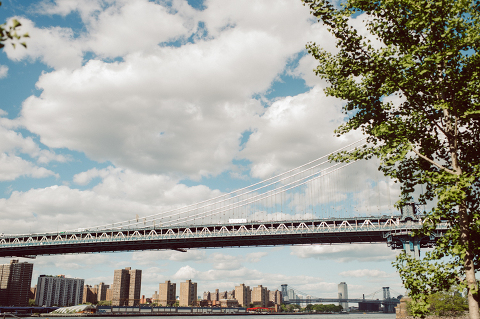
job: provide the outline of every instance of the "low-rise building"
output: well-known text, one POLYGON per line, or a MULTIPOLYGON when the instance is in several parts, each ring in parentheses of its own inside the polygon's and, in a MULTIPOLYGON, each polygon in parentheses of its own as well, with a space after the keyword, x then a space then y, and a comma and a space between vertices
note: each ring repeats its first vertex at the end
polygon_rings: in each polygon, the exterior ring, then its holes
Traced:
POLYGON ((231 308, 238 307, 239 305, 238 301, 235 299, 221 299, 220 302, 220 307, 225 308, 231 308))

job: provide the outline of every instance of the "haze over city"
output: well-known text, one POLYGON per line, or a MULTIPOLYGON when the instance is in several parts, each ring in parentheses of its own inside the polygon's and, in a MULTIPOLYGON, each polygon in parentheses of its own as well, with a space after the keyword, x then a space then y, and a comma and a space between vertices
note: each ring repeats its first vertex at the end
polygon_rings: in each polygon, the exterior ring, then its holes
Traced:
MULTIPOLYGON (((312 73, 317 63, 304 49, 307 41, 315 41, 333 52, 336 47, 325 27, 317 23, 299 0, 257 0, 246 6, 243 1, 100 1, 37 1, 26 3, 6 0, 0 8, 0 22, 15 17, 22 23, 21 31, 29 33, 27 48, 7 46, 0 52, 0 189, 0 234, 27 233, 82 228, 145 216, 194 203, 243 187, 308 162, 361 138, 359 132, 336 138, 333 130, 345 120, 341 110, 342 101, 324 95, 323 88, 327 85, 312 73)), ((200 291, 229 290, 242 283, 251 286, 263 285, 274 291, 286 283, 305 293, 320 297, 335 297, 339 282, 348 282, 349 296, 360 297, 387 286, 400 293, 404 292, 397 274, 391 265, 397 253, 383 244, 350 244, 346 245, 281 246, 179 251, 156 251, 48 256, 20 260, 34 263, 33 279, 42 274, 84 278, 85 284, 112 283, 114 270, 129 267, 143 270, 142 295, 151 296, 161 282, 193 280, 201 287, 200 291)), ((383 178, 376 170, 376 161, 361 163, 337 175, 333 196, 344 196, 353 193, 364 200, 353 215, 373 214, 388 207, 396 214, 393 206, 399 195, 398 185, 383 178), (382 195, 372 199, 371 190, 361 185, 382 185, 382 195)), ((362 14, 351 21, 362 31, 362 14)), ((0 257, 0 264, 9 264, 9 259, 0 257)))

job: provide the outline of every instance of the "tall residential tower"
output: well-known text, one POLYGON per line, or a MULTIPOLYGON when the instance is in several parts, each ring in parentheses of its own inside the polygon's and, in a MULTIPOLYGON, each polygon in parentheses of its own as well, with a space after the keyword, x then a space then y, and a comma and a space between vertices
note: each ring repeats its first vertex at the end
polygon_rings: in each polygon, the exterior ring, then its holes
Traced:
POLYGON ((21 263, 16 260, 11 260, 9 264, 0 265, 0 305, 9 306, 29 306, 29 298, 30 290, 33 268, 33 264, 26 262, 21 263))
POLYGON ((191 280, 188 280, 185 282, 180 283, 180 295, 179 306, 193 306, 196 304, 197 298, 197 283, 192 283, 191 280))
POLYGON ((164 282, 166 283, 160 283, 159 285, 158 300, 159 305, 164 306, 169 306, 173 305, 176 301, 176 284, 172 283, 168 280, 164 282))
POLYGON ((114 280, 112 290, 112 306, 138 306, 140 303, 141 281, 142 270, 132 270, 131 267, 127 267, 124 269, 114 270, 114 280))
POLYGON ((49 307, 55 305, 60 307, 77 305, 82 303, 84 283, 84 279, 72 278, 66 278, 62 275, 58 276, 54 276, 40 275, 38 279, 36 297, 35 302, 37 306, 45 306, 49 307))

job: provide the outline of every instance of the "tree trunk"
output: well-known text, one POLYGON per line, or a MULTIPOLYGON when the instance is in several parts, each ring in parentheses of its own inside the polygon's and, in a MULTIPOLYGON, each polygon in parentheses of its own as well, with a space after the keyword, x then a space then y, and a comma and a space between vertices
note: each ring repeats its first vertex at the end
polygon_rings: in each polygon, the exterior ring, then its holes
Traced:
MULTIPOLYGON (((467 297, 469 309, 469 315, 470 319, 480 319, 479 306, 477 299, 473 295, 472 291, 478 292, 478 286, 475 275, 475 270, 473 261, 474 257, 472 251, 471 244, 472 246, 470 235, 470 220, 467 208, 464 202, 458 206, 459 208, 460 239, 462 245, 466 250, 464 261, 465 278, 467 285, 467 297)), ((452 164, 452 168, 460 177, 462 174, 462 169, 458 161, 458 134, 455 120, 455 127, 453 127, 448 109, 444 109, 444 115, 447 132, 450 134, 449 142, 452 164)))
POLYGON ((470 247, 472 243, 469 242, 469 222, 468 213, 465 205, 461 205, 459 209, 459 216, 460 221, 461 239, 463 244, 466 249, 466 253, 464 261, 465 277, 468 286, 467 289, 468 297, 469 315, 470 319, 480 319, 479 306, 477 299, 473 296, 472 291, 478 291, 478 287, 477 282, 475 276, 475 271, 473 263, 473 256, 471 247, 470 247))

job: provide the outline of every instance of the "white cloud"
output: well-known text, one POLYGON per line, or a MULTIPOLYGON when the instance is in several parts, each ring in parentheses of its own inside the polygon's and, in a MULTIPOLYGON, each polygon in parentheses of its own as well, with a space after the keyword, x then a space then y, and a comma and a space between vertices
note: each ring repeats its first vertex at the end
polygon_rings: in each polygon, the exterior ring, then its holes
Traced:
POLYGON ((10 155, 5 153, 0 153, 0 181, 11 181, 17 179, 18 177, 25 176, 35 178, 44 178, 50 176, 54 176, 58 178, 59 175, 48 169, 41 167, 35 166, 30 162, 25 160, 20 157, 14 155, 10 155))
POLYGON ((7 77, 9 68, 7 67, 9 66, 4 65, 0 65, 0 79, 7 77))
POLYGON ((129 53, 152 49, 160 43, 175 40, 184 37, 192 32, 197 23, 192 15, 194 10, 189 7, 184 1, 174 1, 174 8, 180 11, 172 12, 173 8, 171 9, 154 2, 144 1, 120 1, 114 3, 94 18, 90 19, 88 24, 89 34, 85 40, 89 50, 101 56, 113 58, 119 56, 123 56, 129 53))
POLYGON ((85 0, 80 2, 75 0, 44 0, 34 6, 34 10, 40 14, 50 15, 54 15, 58 14, 64 17, 71 13, 71 12, 78 11, 84 20, 88 20, 90 16, 96 12, 101 10, 103 5, 102 0, 85 0))
MULTIPOLYGON (((138 214, 139 218, 169 211, 174 208, 181 207, 207 199, 215 197, 222 193, 202 185, 189 187, 167 176, 141 174, 110 167, 90 174, 101 177, 101 181, 91 189, 85 190, 73 189, 65 185, 61 186, 56 185, 49 187, 29 190, 24 192, 13 191, 9 198, 0 199, 0 217, 5 222, 0 224, 0 232, 13 233, 25 233, 31 228, 37 231, 45 231, 75 229, 79 227, 90 227, 134 219, 138 214)), ((184 255, 180 253, 168 258, 181 258, 190 254, 184 255)))
MULTIPOLYGON (((52 161, 65 162, 68 160, 65 156, 56 154, 50 150, 42 149, 39 146, 31 137, 24 137, 19 133, 9 128, 15 128, 15 122, 5 118, 0 118, 0 181, 9 181, 14 180, 22 176, 36 178, 42 178, 50 176, 54 176, 58 178, 58 174, 46 168, 38 166, 27 159, 22 157, 24 155, 36 160, 37 164, 47 164, 52 161)), ((1 110, 0 115, 6 115, 5 111, 1 110)))
POLYGON ((191 267, 187 265, 187 266, 182 267, 171 277, 180 281, 183 281, 191 279, 196 279, 200 272, 191 267))
POLYGON ((335 150, 360 138, 359 134, 351 134, 337 139, 333 132, 344 120, 344 116, 340 110, 340 101, 334 98, 326 97, 320 87, 314 87, 309 92, 292 97, 281 98, 272 104, 261 118, 257 129, 253 132, 240 155, 252 162, 251 174, 255 177, 264 178, 303 164, 335 150))
POLYGON ((385 278, 389 278, 398 276, 397 274, 393 273, 388 273, 384 271, 376 269, 355 269, 357 270, 352 270, 344 271, 339 273, 339 276, 346 277, 366 277, 385 278))
POLYGON ((91 169, 87 171, 79 173, 74 175, 73 180, 74 183, 80 185, 86 185, 90 183, 92 179, 96 178, 97 177, 106 177, 110 172, 113 168, 114 167, 109 167, 109 169, 105 169, 99 170, 96 168, 91 169))
MULTIPOLYGON (((66 269, 70 270, 83 269, 88 269, 95 265, 102 264, 106 266, 114 266, 114 263, 109 259, 108 255, 103 254, 86 254, 80 255, 70 255, 48 256, 39 256, 35 261, 35 267, 37 271, 45 269, 48 267, 52 267, 57 268, 62 270, 66 269)), ((50 275, 59 275, 62 273, 44 273, 50 275)))
POLYGON ((139 264, 146 263, 150 264, 152 263, 165 260, 181 262, 194 261, 200 261, 205 260, 206 256, 205 250, 187 250, 186 252, 182 252, 173 250, 166 250, 164 251, 153 251, 137 252, 133 253, 132 260, 136 260, 139 264))
MULTIPOLYGON (((16 128, 17 122, 16 120, 11 120, 4 118, 0 118, 0 152, 29 154, 28 155, 33 158, 37 158, 37 163, 46 164, 52 161, 64 162, 68 161, 68 158, 62 155, 56 154, 53 152, 45 149, 41 149, 37 143, 30 137, 23 137, 22 134, 15 131, 12 129, 16 128)), ((0 113, 0 115, 6 115, 6 113, 0 113)))
MULTIPOLYGON (((149 173, 178 173, 194 177, 214 175, 232 167, 231 162, 238 154, 241 134, 261 124, 257 117, 265 111, 258 100, 252 99, 252 95, 265 92, 284 68, 285 62, 304 49, 304 44, 313 33, 308 9, 297 2, 264 0, 248 7, 241 2, 210 1, 206 3, 206 9, 198 13, 182 1, 174 1, 171 9, 146 1, 114 3, 98 13, 97 2, 89 3, 89 18, 83 18, 88 30, 81 37, 72 38, 71 31, 60 29, 37 29, 39 41, 48 34, 52 53, 59 49, 71 64, 64 64, 61 56, 50 62, 48 53, 33 42, 31 51, 24 53, 33 58, 41 58, 58 70, 41 76, 36 86, 44 92, 38 97, 32 96, 23 103, 21 122, 32 132, 40 136, 42 143, 53 148, 67 148, 84 152, 91 158, 98 161, 110 160, 115 165, 149 173), (204 21, 208 35, 178 48, 157 46, 158 42, 191 35, 198 21, 204 21), (123 56, 123 62, 106 62, 91 60, 81 67, 79 57, 89 49, 102 56, 123 56), (168 28, 154 28, 149 31, 132 27, 147 25, 145 18, 167 24, 168 28), (134 32, 121 32, 123 27, 134 32), (139 16, 136 12, 149 12, 139 16), (138 38, 136 32, 145 35, 138 38), (142 24, 137 20, 142 15, 142 24), (134 40, 127 41, 131 34, 134 40)), ((67 0, 43 5, 44 12, 66 14, 80 8, 67 0)), ((11 58, 20 59, 25 56, 9 52, 11 58)))
POLYGON ((213 269, 218 270, 229 270, 242 269, 244 262, 253 263, 258 263, 264 257, 269 254, 266 252, 256 252, 250 253, 244 256, 242 255, 236 256, 215 252, 207 256, 206 250, 198 250, 192 249, 185 252, 181 252, 173 250, 137 252, 133 253, 132 260, 136 260, 138 264, 145 265, 155 265, 159 261, 192 262, 190 261, 201 263, 212 264, 213 269))
POLYGON ((264 257, 268 255, 268 253, 266 252, 253 252, 255 253, 250 253, 246 255, 246 261, 247 261, 251 263, 256 263, 260 262, 260 260, 264 257))
POLYGON ((346 244, 342 245, 316 245, 292 247, 291 250, 291 254, 301 258, 312 258, 324 260, 331 260, 344 263, 344 262, 359 261, 363 262, 380 261, 390 261, 394 259, 396 252, 388 247, 384 244, 377 244, 374 246, 371 244, 346 244))
POLYGON ((26 41, 28 50, 21 47, 14 48, 10 46, 6 46, 4 50, 9 58, 15 61, 19 61, 24 59, 39 60, 51 67, 56 69, 67 68, 75 68, 81 66, 83 58, 83 54, 81 44, 75 37, 73 31, 69 28, 56 27, 44 28, 37 28, 31 20, 25 18, 17 17, 22 22, 21 30, 22 34, 28 32, 30 36, 26 41))

